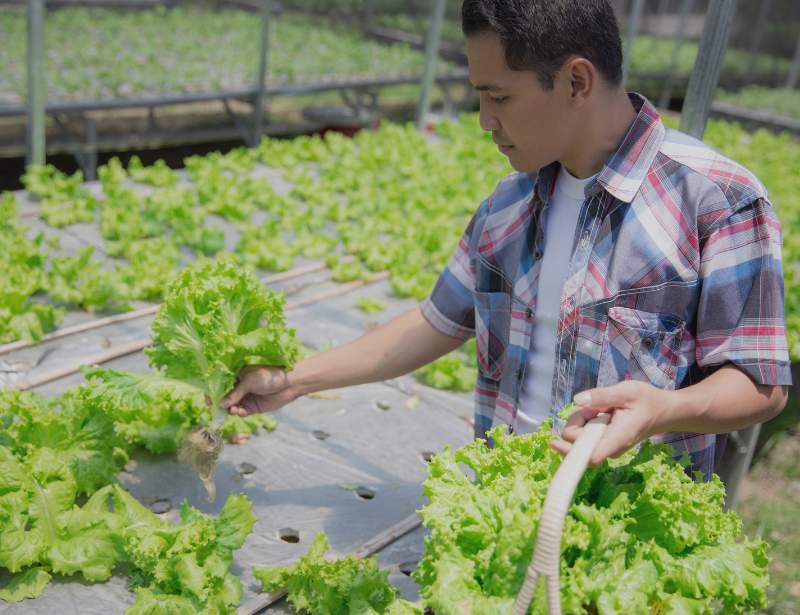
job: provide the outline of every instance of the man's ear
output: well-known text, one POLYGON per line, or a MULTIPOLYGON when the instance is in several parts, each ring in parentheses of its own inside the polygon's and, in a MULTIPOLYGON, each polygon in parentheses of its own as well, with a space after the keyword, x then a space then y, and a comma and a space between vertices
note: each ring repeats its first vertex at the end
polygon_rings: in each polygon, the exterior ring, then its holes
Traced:
POLYGON ((566 61, 564 73, 568 81, 570 90, 570 97, 573 102, 581 105, 589 98, 597 84, 597 72, 593 64, 585 58, 580 57, 576 57, 566 61))

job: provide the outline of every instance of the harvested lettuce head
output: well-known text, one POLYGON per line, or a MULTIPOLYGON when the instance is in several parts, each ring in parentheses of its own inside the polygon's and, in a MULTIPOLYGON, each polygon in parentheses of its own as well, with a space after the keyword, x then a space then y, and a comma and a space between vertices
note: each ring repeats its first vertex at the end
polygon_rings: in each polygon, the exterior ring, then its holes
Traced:
MULTIPOLYGON (((707 482, 692 481, 680 463, 672 459, 672 447, 645 442, 638 450, 585 471, 566 518, 561 550, 560 591, 563 613, 739 613, 764 607, 768 582, 766 544, 761 540, 748 540, 741 535, 741 522, 735 512, 723 510, 724 488, 717 475, 707 482)), ((533 553, 540 515, 551 481, 563 459, 547 445, 553 436, 549 420, 536 433, 512 437, 500 426, 488 432, 495 445, 489 449, 481 439, 454 451, 446 449, 432 459, 424 489, 429 502, 419 513, 429 530, 424 555, 413 577, 419 582, 424 603, 439 615, 510 613, 533 553)), ((540 583, 530 614, 546 615, 545 587, 540 583)))
POLYGON ((165 299, 152 325, 153 346, 146 350, 151 366, 160 370, 165 376, 192 384, 203 392, 212 411, 211 423, 189 433, 182 443, 180 455, 196 468, 212 498, 213 470, 222 447, 218 431, 229 415, 220 408, 220 400, 233 388, 238 373, 246 365, 259 364, 291 368, 297 359, 299 348, 294 329, 288 328, 284 319, 284 295, 267 290, 252 272, 230 258, 221 258, 215 261, 199 261, 182 272, 166 292, 165 299))

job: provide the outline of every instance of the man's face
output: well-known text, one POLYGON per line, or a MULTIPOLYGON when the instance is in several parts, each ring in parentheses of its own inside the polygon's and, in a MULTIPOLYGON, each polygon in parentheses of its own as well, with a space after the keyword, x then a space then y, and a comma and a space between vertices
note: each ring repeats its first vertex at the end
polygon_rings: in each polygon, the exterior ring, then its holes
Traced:
POLYGON ((480 125, 485 130, 490 131, 501 152, 506 155, 515 171, 533 172, 561 158, 569 141, 569 85, 557 77, 553 90, 545 90, 534 71, 514 71, 506 63, 504 49, 500 36, 492 31, 468 37, 466 41, 470 81, 480 94, 480 125))

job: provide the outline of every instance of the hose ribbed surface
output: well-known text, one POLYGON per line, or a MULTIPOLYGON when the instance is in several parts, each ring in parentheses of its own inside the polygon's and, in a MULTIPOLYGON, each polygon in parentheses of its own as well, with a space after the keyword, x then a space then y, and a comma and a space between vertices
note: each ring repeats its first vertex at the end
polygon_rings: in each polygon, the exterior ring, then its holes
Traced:
POLYGON ((512 611, 513 615, 525 615, 530 605, 540 574, 545 577, 549 615, 561 615, 559 586, 560 548, 564 522, 576 488, 603 433, 610 419, 610 414, 601 414, 587 423, 553 478, 545 500, 540 519, 534 551, 533 559, 528 569, 525 581, 517 597, 512 611))

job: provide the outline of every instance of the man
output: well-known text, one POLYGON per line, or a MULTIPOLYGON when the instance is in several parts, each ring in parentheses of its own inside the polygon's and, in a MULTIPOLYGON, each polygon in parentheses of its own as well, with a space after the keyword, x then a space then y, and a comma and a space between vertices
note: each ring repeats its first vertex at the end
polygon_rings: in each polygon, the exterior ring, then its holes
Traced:
POLYGON ((612 412, 612 420, 592 458, 593 465, 620 454, 647 438, 672 444, 677 457, 688 452, 693 468, 711 476, 717 435, 771 419, 785 407, 790 375, 783 311, 780 225, 763 187, 750 172, 682 133, 665 129, 655 109, 642 96, 626 93, 621 83, 622 52, 617 23, 607 0, 465 0, 461 11, 471 81, 480 95, 480 121, 517 172, 501 180, 494 193, 480 206, 430 297, 418 307, 351 343, 303 361, 287 374, 269 367, 247 367, 225 403, 234 414, 273 410, 309 392, 392 378, 411 371, 460 346, 469 337, 476 335, 479 373, 476 389, 475 432, 481 438, 493 424, 504 423, 517 433, 529 431, 574 398, 578 408, 552 447, 565 454, 587 420, 601 412, 612 412))

